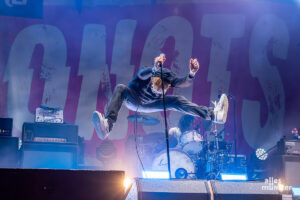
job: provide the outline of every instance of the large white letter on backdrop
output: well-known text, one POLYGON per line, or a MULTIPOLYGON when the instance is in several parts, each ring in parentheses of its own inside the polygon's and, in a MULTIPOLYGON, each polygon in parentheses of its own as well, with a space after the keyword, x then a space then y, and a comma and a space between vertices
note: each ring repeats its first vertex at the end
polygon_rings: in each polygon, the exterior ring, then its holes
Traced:
POLYGON ((230 82, 230 73, 227 69, 228 58, 230 50, 230 46, 232 38, 237 38, 241 37, 244 33, 245 27, 245 17, 240 15, 222 14, 211 14, 203 16, 201 31, 201 35, 212 39, 211 49, 210 54, 210 62, 208 74, 208 81, 211 82, 211 92, 210 99, 213 100, 217 99, 218 94, 223 93, 227 93, 229 88, 230 82))
POLYGON ((103 25, 93 24, 89 24, 84 27, 79 67, 78 74, 82 76, 82 81, 78 106, 76 117, 76 122, 79 126, 79 135, 84 136, 85 139, 88 140, 92 137, 94 128, 91 121, 91 117, 94 110, 96 109, 98 93, 100 81, 106 84, 110 84, 108 76, 109 76, 106 63, 106 30, 103 25))
MULTIPOLYGON (((141 66, 153 66, 154 57, 158 56, 161 52, 161 48, 162 48, 165 42, 168 37, 174 37, 175 43, 175 51, 179 53, 178 55, 171 65, 171 69, 179 76, 184 76, 188 74, 189 70, 189 60, 191 56, 193 41, 193 30, 191 24, 185 19, 181 17, 177 16, 171 16, 163 19, 154 26, 150 32, 145 44, 141 61, 141 66)), ((159 119, 161 123, 155 126, 145 126, 144 129, 147 133, 158 131, 162 132, 164 125, 164 120, 160 113, 152 113, 150 115, 159 119)), ((191 101, 192 97, 192 90, 193 86, 182 89, 174 89, 174 94, 179 94, 184 96, 191 101)), ((176 126, 178 125, 179 118, 183 115, 178 112, 171 111, 169 119, 169 127, 176 126)))
MULTIPOLYGON (((132 79, 134 71, 134 66, 130 64, 131 58, 132 41, 136 25, 136 20, 122 20, 117 24, 115 37, 112 57, 111 72, 112 74, 116 74, 116 84, 122 83, 126 85, 132 79)), ((122 139, 126 137, 128 126, 127 116, 130 114, 124 103, 119 112, 117 122, 115 123, 111 133, 108 138, 111 139, 122 139)))
POLYGON ((29 69, 32 55, 36 45, 40 44, 44 47, 44 51, 41 78, 45 78, 45 85, 42 103, 44 105, 54 107, 64 107, 66 98, 69 76, 69 69, 65 67, 67 55, 66 43, 63 34, 56 27, 48 25, 32 25, 21 31, 17 36, 12 46, 6 68, 5 81, 8 81, 8 97, 7 101, 8 107, 8 115, 14 119, 14 126, 20 131, 24 121, 34 121, 34 115, 29 112, 28 108, 33 69, 29 69))
POLYGON ((253 77, 258 79, 264 93, 268 111, 268 117, 264 126, 262 127, 260 123, 261 122, 260 115, 260 101, 244 100, 242 108, 242 124, 244 136, 249 145, 253 148, 262 147, 268 148, 275 144, 282 136, 282 129, 285 110, 285 95, 280 75, 276 67, 271 65, 268 60, 267 53, 267 47, 270 41, 272 41, 272 48, 273 56, 284 60, 287 57, 289 41, 289 34, 285 23, 278 17, 271 15, 265 15, 258 20, 254 27, 250 42, 249 59, 250 57, 250 70, 253 77))

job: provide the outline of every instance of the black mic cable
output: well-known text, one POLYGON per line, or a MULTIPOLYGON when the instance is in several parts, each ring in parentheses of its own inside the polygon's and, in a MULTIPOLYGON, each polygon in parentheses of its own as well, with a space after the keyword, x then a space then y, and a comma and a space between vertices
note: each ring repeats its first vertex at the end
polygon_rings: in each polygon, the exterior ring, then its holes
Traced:
POLYGON ((134 136, 135 142, 135 146, 137 155, 140 163, 142 167, 143 173, 142 171, 142 176, 145 171, 145 169, 141 158, 140 155, 137 145, 137 127, 138 129, 137 124, 137 114, 139 106, 138 106, 135 112, 135 125, 134 132, 135 138, 134 136))

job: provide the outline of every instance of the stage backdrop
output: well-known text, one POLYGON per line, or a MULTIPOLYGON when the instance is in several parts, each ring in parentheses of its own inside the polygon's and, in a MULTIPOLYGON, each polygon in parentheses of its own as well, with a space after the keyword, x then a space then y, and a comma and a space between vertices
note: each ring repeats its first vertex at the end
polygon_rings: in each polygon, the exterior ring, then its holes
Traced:
MULTIPOLYGON (((33 122, 36 107, 42 105, 64 108, 64 121, 79 125, 79 135, 85 138, 85 165, 96 165, 104 169, 125 169, 133 171, 140 168, 137 161, 129 158, 136 156, 133 137, 134 127, 127 119, 128 115, 135 114, 123 106, 116 124, 108 139, 103 141, 98 138, 91 123, 91 115, 94 110, 103 112, 116 84, 128 84, 140 66, 153 66, 153 58, 162 52, 166 54, 167 60, 165 66, 181 76, 188 74, 188 62, 191 57, 199 59, 200 67, 192 86, 182 89, 173 89, 168 93, 182 95, 198 104, 209 106, 211 100, 216 100, 219 93, 228 93, 234 96, 236 102, 237 144, 238 153, 250 155, 255 148, 260 147, 269 148, 294 127, 299 127, 300 115, 299 70, 300 52, 300 13, 297 4, 287 4, 269 1, 254 1, 202 2, 195 4, 117 5, 104 6, 86 5, 80 7, 64 5, 44 5, 33 0, 23 1, 5 0, 0 5, 0 73, 1 77, 0 88, 0 115, 14 118, 14 136, 20 136, 23 122, 33 122)), ((228 141, 233 141, 234 125, 234 100, 230 99, 228 122, 225 126, 225 136, 228 141)), ((163 113, 148 114, 160 120, 160 124, 153 126, 138 126, 138 135, 163 131, 163 113)), ((169 127, 177 126, 182 113, 168 112, 169 127)))

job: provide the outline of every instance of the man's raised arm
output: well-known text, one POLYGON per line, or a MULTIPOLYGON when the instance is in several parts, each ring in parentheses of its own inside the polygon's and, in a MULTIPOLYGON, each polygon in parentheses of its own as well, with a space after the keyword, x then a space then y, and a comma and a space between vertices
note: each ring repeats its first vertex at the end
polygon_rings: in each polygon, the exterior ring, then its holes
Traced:
POLYGON ((196 73, 199 69, 199 61, 198 63, 197 59, 192 59, 191 57, 189 65, 190 70, 189 74, 184 77, 180 78, 176 78, 172 83, 172 86, 175 87, 186 87, 190 86, 194 78, 196 73))

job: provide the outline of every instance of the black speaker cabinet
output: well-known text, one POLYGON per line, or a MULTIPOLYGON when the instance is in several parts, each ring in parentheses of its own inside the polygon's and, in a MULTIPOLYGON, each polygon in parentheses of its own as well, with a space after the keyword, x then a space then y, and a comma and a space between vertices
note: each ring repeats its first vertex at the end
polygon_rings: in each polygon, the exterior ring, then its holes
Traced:
POLYGON ((78 145, 50 143, 23 143, 22 148, 22 168, 34 168, 38 169, 42 168, 55 169, 77 169, 77 155, 78 145))
POLYGON ((11 118, 4 118, 0 117, 0 136, 12 136, 12 135, 13 119, 11 118))
POLYGON ((139 199, 140 200, 200 200, 198 199, 204 200, 208 200, 209 198, 208 190, 207 186, 206 181, 196 180, 170 180, 148 179, 136 179, 136 181, 128 194, 127 199, 135 200, 139 199))
POLYGON ((124 178, 124 172, 120 171, 108 171, 74 170, 60 170, 38 169, 0 169, 0 192, 2 199, 9 200, 18 200, 22 199, 27 200, 98 200, 118 200, 122 199, 124 192, 123 180, 124 178))
POLYGON ((300 178, 299 174, 300 166, 300 155, 274 155, 276 156, 272 156, 268 162, 268 167, 269 177, 273 177, 278 179, 280 178, 283 182, 284 180, 285 185, 296 187, 300 187, 300 178))
POLYGON ((18 146, 19 144, 19 138, 17 137, 11 137, 1 136, 0 139, 0 168, 15 168, 18 166, 19 156, 18 146))

